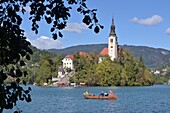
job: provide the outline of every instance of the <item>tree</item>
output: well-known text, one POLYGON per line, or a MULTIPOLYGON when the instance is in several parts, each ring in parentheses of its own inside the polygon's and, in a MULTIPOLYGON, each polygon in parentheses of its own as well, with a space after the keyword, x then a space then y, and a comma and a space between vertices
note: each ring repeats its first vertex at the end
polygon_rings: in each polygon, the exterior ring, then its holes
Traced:
MULTIPOLYGON (((32 24, 32 29, 37 35, 39 26, 38 22, 45 18, 47 24, 52 24, 52 27, 48 30, 52 33, 53 39, 57 39, 58 36, 61 37, 63 36, 61 32, 66 26, 68 20, 70 16, 70 11, 73 5, 77 5, 77 11, 84 16, 83 21, 90 29, 94 28, 94 32, 98 33, 100 29, 103 29, 103 26, 99 24, 96 15, 96 9, 89 9, 86 5, 86 0, 15 0, 0 0, 0 37, 1 35, 0 42, 0 54, 1 52, 0 59, 0 112, 3 112, 3 109, 12 109, 16 104, 17 100, 24 100, 24 99, 28 102, 32 101, 31 100, 29 92, 32 88, 28 88, 28 90, 25 90, 18 84, 21 83, 20 78, 22 76, 26 76, 28 71, 23 71, 19 68, 26 65, 25 61, 30 59, 30 54, 33 54, 30 48, 30 43, 26 39, 24 35, 24 30, 20 28, 23 20, 21 14, 25 14, 26 10, 26 6, 30 7, 31 11, 30 12, 30 16, 29 20, 31 20, 32 24), (11 84, 4 84, 4 82, 8 76, 16 78, 11 84)), ((25 81, 21 82, 26 85, 25 81)))
POLYGON ((41 63, 40 68, 40 70, 39 68, 38 74, 36 78, 36 83, 42 85, 44 83, 48 83, 48 79, 51 78, 52 78, 51 66, 49 62, 46 60, 45 60, 41 63))
POLYGON ((153 78, 149 70, 145 67, 142 59, 142 56, 138 62, 134 56, 134 55, 127 50, 123 50, 123 49, 118 53, 122 53, 120 54, 119 54, 118 58, 113 61, 112 62, 110 58, 108 55, 104 56, 103 57, 103 61, 99 63, 97 63, 98 61, 96 56, 94 55, 99 56, 95 53, 97 52, 94 52, 89 55, 82 56, 78 53, 77 52, 74 56, 74 66, 75 66, 77 70, 74 77, 70 80, 73 82, 85 82, 87 85, 92 86, 143 86, 152 85, 154 81, 153 82, 153 78), (89 60, 93 59, 92 60, 92 61, 89 60))
POLYGON ((96 50, 90 53, 90 54, 92 58, 93 64, 97 64, 99 59, 98 54, 99 56, 99 52, 97 52, 96 50))
POLYGON ((52 77, 58 77, 58 70, 61 65, 62 65, 62 61, 63 57, 61 55, 57 55, 53 60, 54 64, 52 68, 52 77))
MULTIPOLYGON (((96 73, 98 76, 98 81, 101 86, 108 86, 108 82, 109 82, 108 78, 112 78, 109 76, 112 76, 113 69, 111 63, 111 62, 106 59, 104 60, 99 64, 98 65, 96 69, 96 73)), ((110 83, 109 85, 111 85, 110 83)))
POLYGON ((108 78, 110 83, 109 84, 109 85, 116 86, 120 86, 120 82, 122 70, 122 67, 119 63, 115 62, 115 64, 114 62, 112 66, 113 70, 112 75, 108 78))

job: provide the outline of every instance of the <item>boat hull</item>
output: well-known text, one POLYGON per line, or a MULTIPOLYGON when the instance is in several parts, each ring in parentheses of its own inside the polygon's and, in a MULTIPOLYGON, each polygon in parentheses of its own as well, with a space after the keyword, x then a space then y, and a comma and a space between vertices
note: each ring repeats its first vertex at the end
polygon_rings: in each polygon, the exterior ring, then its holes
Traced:
POLYGON ((112 97, 108 96, 100 96, 88 95, 84 95, 84 98, 87 99, 105 99, 112 100, 116 100, 118 98, 115 96, 112 97))

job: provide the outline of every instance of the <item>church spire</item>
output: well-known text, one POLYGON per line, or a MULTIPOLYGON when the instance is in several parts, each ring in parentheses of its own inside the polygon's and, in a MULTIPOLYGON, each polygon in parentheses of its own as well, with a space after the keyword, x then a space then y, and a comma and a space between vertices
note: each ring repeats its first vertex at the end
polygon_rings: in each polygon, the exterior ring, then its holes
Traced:
POLYGON ((114 18, 112 16, 112 25, 114 25, 114 18))
POLYGON ((110 32, 109 36, 116 36, 115 30, 114 19, 112 16, 112 23, 110 32))

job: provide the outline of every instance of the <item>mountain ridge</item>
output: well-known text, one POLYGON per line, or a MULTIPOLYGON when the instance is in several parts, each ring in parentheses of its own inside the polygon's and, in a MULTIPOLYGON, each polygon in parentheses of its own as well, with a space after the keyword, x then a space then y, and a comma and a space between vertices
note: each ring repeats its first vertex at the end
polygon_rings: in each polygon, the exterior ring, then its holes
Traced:
MULTIPOLYGON (((165 49, 161 48, 157 48, 145 46, 141 46, 127 45, 120 45, 122 48, 127 49, 138 59, 142 56, 144 60, 146 67, 151 68, 155 68, 166 65, 170 65, 170 50, 165 49)), ((76 52, 85 52, 89 53, 96 50, 96 51, 101 52, 103 48, 107 47, 109 45, 105 44, 89 44, 85 45, 78 45, 69 47, 62 49, 49 49, 48 51, 53 53, 60 54, 63 56, 65 56, 69 54, 72 54, 76 52)))

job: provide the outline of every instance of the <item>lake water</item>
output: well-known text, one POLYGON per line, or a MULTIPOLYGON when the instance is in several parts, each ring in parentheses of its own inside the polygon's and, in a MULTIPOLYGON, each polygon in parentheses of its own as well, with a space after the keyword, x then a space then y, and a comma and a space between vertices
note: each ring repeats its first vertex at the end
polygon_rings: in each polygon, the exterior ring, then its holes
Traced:
MULTIPOLYGON (((87 87, 79 88, 57 87, 45 87, 31 86, 32 90, 31 94, 32 96, 32 101, 31 103, 21 102, 18 103, 18 108, 22 109, 23 113, 170 113, 170 85, 153 85, 155 86, 139 87, 87 87), (83 94, 87 89, 92 93, 96 95, 97 95, 102 92, 100 91, 105 91, 109 92, 110 89, 114 91, 115 95, 118 96, 118 100, 102 100, 84 99, 83 94)), ((15 110, 5 110, 4 113, 11 113, 15 110)))

